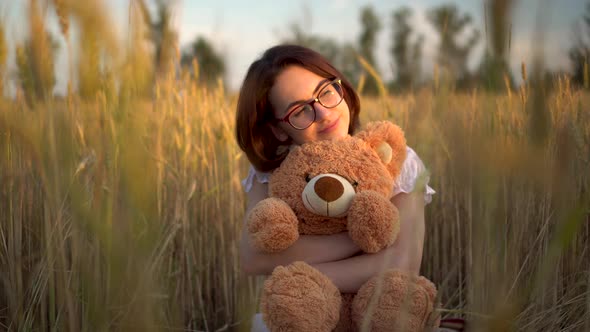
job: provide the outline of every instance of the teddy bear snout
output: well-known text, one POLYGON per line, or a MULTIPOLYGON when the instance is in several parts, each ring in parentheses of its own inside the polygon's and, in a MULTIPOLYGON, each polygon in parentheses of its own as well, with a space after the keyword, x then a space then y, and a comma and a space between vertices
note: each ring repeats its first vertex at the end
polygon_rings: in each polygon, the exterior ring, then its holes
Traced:
POLYGON ((314 185, 314 189, 317 195, 322 199, 327 202, 331 202, 335 201, 340 197, 341 197, 344 191, 344 186, 340 181, 333 177, 325 176, 317 180, 314 185))
POLYGON ((342 217, 346 215, 355 194, 354 187, 344 178, 335 174, 320 174, 311 179, 304 189, 302 195, 303 202, 305 206, 310 212, 324 216, 331 217, 342 217))

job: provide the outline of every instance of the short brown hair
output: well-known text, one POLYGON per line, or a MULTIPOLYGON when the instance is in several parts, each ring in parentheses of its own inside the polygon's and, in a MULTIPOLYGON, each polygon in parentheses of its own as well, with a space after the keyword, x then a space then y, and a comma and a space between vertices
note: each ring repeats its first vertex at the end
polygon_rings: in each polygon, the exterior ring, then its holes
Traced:
POLYGON ((321 55, 315 51, 305 47, 296 45, 277 45, 265 51, 261 58, 251 64, 241 87, 238 99, 236 119, 236 136, 239 146, 246 154, 251 164, 259 171, 268 172, 279 166, 289 152, 277 153, 277 147, 291 142, 281 142, 273 134, 270 127, 270 123, 274 117, 272 106, 269 100, 269 92, 282 70, 291 65, 300 66, 324 78, 341 78, 344 91, 344 99, 348 106, 350 113, 349 135, 353 133, 359 126, 359 118, 360 106, 359 97, 347 79, 321 55))

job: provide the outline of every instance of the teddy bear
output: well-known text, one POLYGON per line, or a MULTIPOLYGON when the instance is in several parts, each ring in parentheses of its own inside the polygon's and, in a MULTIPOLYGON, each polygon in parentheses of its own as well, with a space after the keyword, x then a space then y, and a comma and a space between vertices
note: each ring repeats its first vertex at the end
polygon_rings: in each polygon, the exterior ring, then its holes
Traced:
MULTIPOLYGON (((406 142, 402 129, 388 121, 370 122, 362 132, 341 139, 316 141, 293 147, 283 162, 271 175, 269 181, 269 197, 257 203, 247 215, 247 226, 253 246, 262 251, 270 253, 282 251, 292 245, 301 234, 325 235, 346 232, 365 253, 375 253, 394 244, 400 228, 398 211, 391 201, 393 184, 399 174, 406 155, 406 142)), ((373 331, 424 331, 437 325, 434 313, 436 288, 428 279, 411 275, 392 269, 372 277, 354 294, 342 294, 329 278, 305 262, 298 261, 285 266, 277 266, 264 284, 261 296, 261 308, 263 320, 271 331, 356 331, 366 327, 373 331)))

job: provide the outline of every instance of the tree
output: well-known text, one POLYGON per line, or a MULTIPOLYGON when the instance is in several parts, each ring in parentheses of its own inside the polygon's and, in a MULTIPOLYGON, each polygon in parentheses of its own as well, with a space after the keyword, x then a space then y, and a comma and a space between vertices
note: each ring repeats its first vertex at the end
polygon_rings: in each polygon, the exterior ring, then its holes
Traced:
POLYGON ((226 69, 225 62, 222 56, 215 50, 213 46, 206 38, 199 35, 191 45, 189 53, 183 55, 181 61, 181 65, 188 67, 192 66, 194 60, 198 63, 198 68, 194 68, 199 71, 192 74, 197 75, 198 81, 210 86, 217 84, 218 79, 224 79, 226 69))
MULTIPOLYGON (((303 29, 300 23, 295 22, 290 24, 290 36, 284 39, 283 42, 307 47, 312 49, 321 54, 332 63, 336 62, 338 58, 340 50, 340 46, 334 39, 313 34, 303 29)), ((311 18, 307 16, 307 21, 311 20, 311 18)), ((304 25, 310 27, 309 23, 304 25)))
POLYGON ((414 87, 418 80, 421 74, 421 67, 422 49, 424 38, 421 34, 413 44, 410 41, 412 33, 412 29, 410 25, 409 20, 412 15, 412 10, 406 6, 392 12, 392 46, 390 50, 396 69, 397 74, 394 84, 395 89, 404 90, 414 87))
POLYGON ((510 88, 514 86, 514 80, 508 65, 508 54, 510 46, 511 34, 510 29, 511 25, 508 21, 512 7, 513 2, 510 0, 488 0, 485 6, 486 31, 489 26, 489 39, 486 44, 485 54, 478 70, 478 80, 486 89, 496 91, 506 88, 506 84, 510 88))
MULTIPOLYGON (((381 27, 381 23, 373 8, 369 5, 362 8, 360 17, 362 28, 359 38, 359 46, 360 54, 374 69, 376 64, 374 53, 377 41, 377 35, 381 27)), ((365 93, 374 95, 378 93, 377 80, 373 77, 369 75, 364 87, 365 93)))
POLYGON ((575 30, 575 42, 569 51, 569 56, 571 64, 572 64, 573 82, 579 85, 584 85, 588 88, 590 84, 590 41, 590 1, 586 7, 586 11, 583 18, 583 26, 579 26, 577 30, 575 30))
POLYGON ((340 71, 348 81, 355 85, 358 83, 362 70, 359 61, 357 60, 358 52, 354 45, 350 43, 339 43, 332 38, 311 33, 312 22, 313 20, 312 11, 307 7, 303 7, 304 13, 302 22, 294 22, 289 25, 289 35, 282 38, 282 43, 294 44, 304 46, 314 50, 322 55, 340 71))
POLYGON ((438 64, 452 76, 460 85, 464 85, 469 79, 469 73, 467 64, 469 56, 474 47, 478 43, 480 36, 479 30, 475 29, 468 38, 466 42, 460 45, 457 39, 472 22, 471 16, 467 14, 461 15, 459 11, 455 5, 442 5, 428 11, 427 17, 438 33, 440 37, 440 42, 438 58, 438 64))
POLYGON ((337 69, 339 69, 346 79, 352 84, 356 86, 358 85, 362 71, 362 68, 358 60, 359 53, 353 43, 348 42, 342 44, 338 46, 338 53, 336 57, 331 61, 337 69))

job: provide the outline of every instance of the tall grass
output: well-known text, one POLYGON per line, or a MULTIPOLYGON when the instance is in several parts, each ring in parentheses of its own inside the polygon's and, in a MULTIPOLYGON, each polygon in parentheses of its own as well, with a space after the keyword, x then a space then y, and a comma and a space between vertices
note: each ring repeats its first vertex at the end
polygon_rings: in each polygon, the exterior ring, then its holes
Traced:
MULTIPOLYGON (((0 330, 94 331, 99 330, 214 330, 225 326, 230 331, 244 319, 240 314, 255 310, 254 284, 238 273, 236 246, 244 204, 241 192, 238 148, 233 142, 233 99, 220 87, 207 89, 188 79, 189 74, 178 80, 171 75, 159 79, 153 89, 153 98, 143 97, 142 67, 133 67, 137 62, 125 61, 125 55, 117 54, 107 31, 108 17, 97 17, 102 11, 98 2, 77 7, 75 3, 61 2, 62 8, 76 17, 85 40, 81 54, 100 52, 87 62, 82 59, 79 65, 80 92, 61 99, 40 95, 30 96, 34 102, 28 104, 23 98, 0 100, 0 330), (104 59, 110 59, 111 67, 105 65, 104 59), (112 87, 121 86, 120 95, 112 87)), ((30 98, 21 84, 18 95, 30 98)))
POLYGON ((590 248, 590 114, 587 110, 590 96, 582 91, 572 89, 566 77, 555 81, 554 93, 543 96, 533 107, 543 107, 548 115, 548 125, 542 137, 535 136, 537 121, 531 108, 532 98, 515 98, 508 95, 491 95, 479 92, 438 94, 423 91, 413 95, 363 102, 367 119, 391 118, 404 128, 410 145, 415 148, 430 170, 431 186, 437 190, 434 200, 427 208, 426 224, 427 229, 423 273, 437 281, 442 293, 442 315, 463 315, 471 321, 473 330, 515 330, 586 331, 590 326, 590 248))
MULTIPOLYGON (((100 2, 90 1, 84 7, 73 1, 59 1, 60 17, 74 16, 85 42, 70 44, 83 48, 79 52, 90 56, 77 64, 79 89, 63 99, 28 91, 21 85, 15 99, 0 99, 0 330, 97 331, 248 330, 250 317, 256 310, 259 283, 239 272, 237 246, 246 201, 240 183, 248 163, 233 140, 235 96, 219 87, 200 86, 188 73, 153 75, 153 67, 143 52, 121 52, 100 2)), ((410 145, 417 151, 431 172, 430 184, 438 191, 427 210, 427 230, 423 274, 435 281, 441 291, 442 314, 468 318, 473 330, 590 331, 590 230, 589 207, 590 132, 589 93, 571 87, 566 76, 556 80, 551 91, 531 83, 515 94, 461 93, 441 85, 406 95, 363 98, 362 121, 389 119, 404 127, 410 145)), ((38 46, 40 60, 51 50, 38 46)), ((128 43, 140 48, 138 39, 128 43)))

